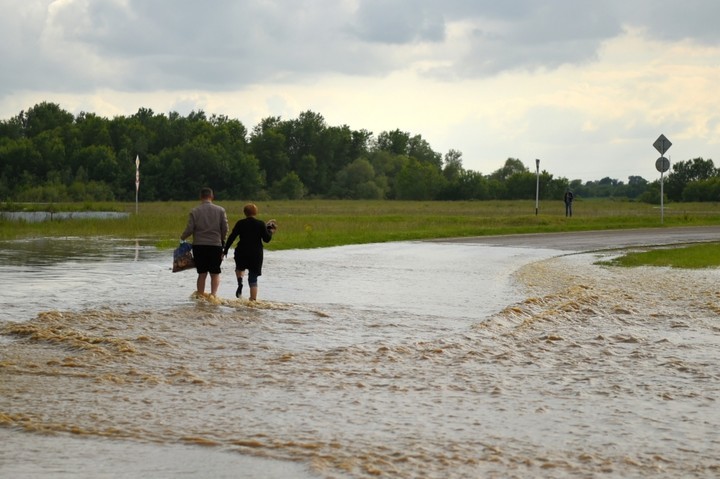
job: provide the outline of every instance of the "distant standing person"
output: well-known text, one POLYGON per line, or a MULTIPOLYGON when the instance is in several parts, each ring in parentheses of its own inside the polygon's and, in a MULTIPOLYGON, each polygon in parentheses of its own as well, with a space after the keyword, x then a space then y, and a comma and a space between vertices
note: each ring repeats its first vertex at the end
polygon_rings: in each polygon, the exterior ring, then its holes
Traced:
POLYGON ((213 203, 214 194, 211 188, 202 188, 200 192, 201 204, 190 211, 187 226, 179 238, 184 241, 188 236, 193 236, 192 249, 198 275, 197 280, 197 291, 198 295, 204 295, 207 275, 210 274, 211 280, 211 295, 216 297, 220 283, 221 265, 223 257, 224 241, 228 232, 228 222, 225 209, 213 203))
POLYGON ((567 217, 572 217, 572 203, 574 199, 574 195, 572 191, 571 190, 567 190, 564 195, 565 211, 566 218, 567 217))
POLYGON ((254 302, 257 298, 258 286, 258 277, 262 275, 263 255, 263 242, 269 243, 277 227, 275 220, 270 220, 267 224, 256 217, 259 211, 255 204, 246 204, 243 209, 245 218, 240 220, 234 225, 224 249, 225 257, 236 238, 240 238, 233 254, 236 266, 236 276, 238 284, 236 295, 237 299, 242 295, 244 271, 248 269, 248 283, 250 291, 249 299, 254 302))

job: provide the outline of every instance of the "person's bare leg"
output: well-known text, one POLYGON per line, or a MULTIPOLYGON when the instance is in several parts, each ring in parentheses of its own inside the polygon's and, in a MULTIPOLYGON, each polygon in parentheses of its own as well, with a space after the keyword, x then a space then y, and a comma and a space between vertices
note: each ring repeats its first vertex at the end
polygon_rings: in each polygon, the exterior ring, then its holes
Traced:
POLYGON ((217 292, 219 288, 221 276, 220 274, 211 274, 211 295, 216 296, 217 296, 217 292))
POLYGON ((256 286, 251 286, 250 289, 250 301, 254 301, 257 299, 258 287, 256 286))
POLYGON ((235 270, 237 282, 236 296, 238 299, 241 295, 242 291, 242 286, 244 271, 240 270, 235 270))
POLYGON ((203 295, 204 295, 205 288, 207 275, 209 273, 200 273, 198 274, 197 283, 197 290, 198 294, 203 295))

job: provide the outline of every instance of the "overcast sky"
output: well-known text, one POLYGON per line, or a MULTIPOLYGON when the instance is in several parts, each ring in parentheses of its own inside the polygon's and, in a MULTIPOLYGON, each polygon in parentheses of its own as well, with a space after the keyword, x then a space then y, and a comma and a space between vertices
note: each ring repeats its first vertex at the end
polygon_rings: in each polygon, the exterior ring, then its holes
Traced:
POLYGON ((111 0, 0 0, 0 119, 7 119, 45 100, 76 114, 86 110, 108 118, 135 114, 139 108, 149 108, 158 113, 203 111, 239 119, 250 130, 268 115, 291 119, 308 110, 321 114, 330 126, 346 125, 375 133, 397 129, 421 136, 437 151, 460 150, 464 167, 487 174, 501 167, 508 157, 519 158, 534 172, 537 157, 542 170, 567 179, 597 180, 607 176, 625 181, 633 174, 652 181, 660 177, 654 165, 659 154, 651 144, 663 133, 673 144, 666 154, 673 163, 703 156, 720 166, 720 2, 713 0, 111 0))

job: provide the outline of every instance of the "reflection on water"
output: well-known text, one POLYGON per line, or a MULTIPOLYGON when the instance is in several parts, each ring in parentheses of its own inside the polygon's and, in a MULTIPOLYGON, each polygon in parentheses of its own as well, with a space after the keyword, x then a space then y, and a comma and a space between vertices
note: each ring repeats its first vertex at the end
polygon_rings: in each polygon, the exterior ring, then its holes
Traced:
POLYGON ((78 238, 61 238, 44 238, 2 242, 0 249, 0 264, 8 266, 50 266, 81 262, 89 263, 96 262, 126 262, 132 258, 136 261, 140 258, 140 250, 153 254, 157 252, 152 245, 141 245, 140 240, 132 240, 102 239, 86 240, 78 238))
POLYGON ((1 312, 0 385, 0 436, 6 445, 0 453, 0 476, 23 472, 17 453, 31 445, 51 463, 58 460, 44 434, 74 435, 84 446, 66 445, 67 467, 79 467, 80 450, 84 468, 111 477, 125 477, 121 459, 146 451, 146 469, 159 477, 175 477, 180 471, 162 464, 175 446, 191 447, 198 461, 182 468, 191 477, 204 477, 200 459, 223 453, 215 477, 232 470, 243 477, 231 460, 249 457, 272 460, 286 477, 715 477, 720 471, 717 402, 720 374, 717 352, 720 341, 718 271, 622 270, 594 266, 590 255, 558 256, 555 251, 421 243, 401 243, 268 253, 257 305, 232 298, 232 272, 226 264, 219 301, 192 300, 193 272, 170 274, 170 253, 140 247, 138 261, 131 244, 108 246, 107 257, 97 252, 30 266, 17 259, 0 265, 2 300, 12 313, 1 312), (115 457, 116 473, 103 466, 108 455, 115 457))
POLYGON ((50 221, 65 220, 76 219, 74 220, 87 219, 123 219, 129 217, 129 213, 117 212, 84 211, 82 212, 47 212, 43 211, 33 212, 4 212, 0 211, 0 219, 14 221, 23 221, 32 223, 50 221))

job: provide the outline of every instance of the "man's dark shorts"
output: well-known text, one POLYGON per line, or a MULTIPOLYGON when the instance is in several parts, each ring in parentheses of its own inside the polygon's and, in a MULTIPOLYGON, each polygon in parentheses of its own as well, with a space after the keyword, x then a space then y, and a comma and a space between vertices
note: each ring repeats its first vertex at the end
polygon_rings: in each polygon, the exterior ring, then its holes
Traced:
POLYGON ((221 266, 223 250, 222 246, 198 245, 193 245, 192 250, 197 272, 199 274, 205 273, 216 274, 221 274, 221 266))

